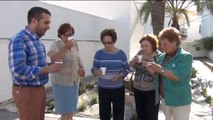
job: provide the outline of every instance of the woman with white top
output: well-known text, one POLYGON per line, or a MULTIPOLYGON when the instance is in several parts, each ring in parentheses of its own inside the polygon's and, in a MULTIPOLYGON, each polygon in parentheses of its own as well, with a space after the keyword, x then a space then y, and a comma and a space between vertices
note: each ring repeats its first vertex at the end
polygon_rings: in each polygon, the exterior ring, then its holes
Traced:
POLYGON ((68 23, 64 23, 59 27, 58 32, 58 36, 61 40, 54 41, 52 44, 48 53, 49 58, 50 57, 51 61, 59 64, 63 64, 63 68, 59 73, 55 73, 51 74, 51 77, 53 85, 54 100, 55 104, 55 109, 57 114, 61 114, 61 120, 71 120, 73 116, 73 111, 74 113, 77 109, 78 94, 80 77, 84 77, 85 73, 81 59, 79 53, 77 44, 74 40, 73 37, 70 41, 68 38, 74 35, 74 28, 68 23))

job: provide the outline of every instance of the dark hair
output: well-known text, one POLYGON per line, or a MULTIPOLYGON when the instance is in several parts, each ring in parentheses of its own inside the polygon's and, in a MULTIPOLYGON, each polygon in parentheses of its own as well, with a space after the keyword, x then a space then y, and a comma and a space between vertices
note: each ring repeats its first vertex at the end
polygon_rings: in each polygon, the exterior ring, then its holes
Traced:
POLYGON ((112 39, 113 43, 115 43, 117 39, 117 35, 114 29, 105 29, 101 32, 100 37, 100 38, 103 43, 103 38, 106 36, 110 36, 112 39))
POLYGON ((41 18, 42 20, 42 13, 45 13, 51 16, 51 14, 47 9, 40 7, 35 7, 31 8, 28 12, 27 21, 28 19, 28 24, 30 24, 33 18, 34 18, 39 21, 41 18))
POLYGON ((145 34, 141 39, 139 42, 140 43, 144 42, 142 41, 147 41, 151 44, 153 52, 154 51, 156 51, 158 47, 158 40, 156 36, 151 34, 145 34))
POLYGON ((74 35, 75 31, 73 27, 72 28, 71 24, 67 23, 64 23, 59 27, 58 32, 58 37, 60 38, 61 35, 65 33, 69 30, 71 30, 74 35))
POLYGON ((166 28, 162 30, 159 34, 159 40, 165 39, 169 39, 167 40, 171 43, 175 41, 177 42, 177 46, 179 46, 181 42, 180 37, 180 33, 178 29, 177 31, 177 29, 173 27, 168 27, 170 28, 166 28))

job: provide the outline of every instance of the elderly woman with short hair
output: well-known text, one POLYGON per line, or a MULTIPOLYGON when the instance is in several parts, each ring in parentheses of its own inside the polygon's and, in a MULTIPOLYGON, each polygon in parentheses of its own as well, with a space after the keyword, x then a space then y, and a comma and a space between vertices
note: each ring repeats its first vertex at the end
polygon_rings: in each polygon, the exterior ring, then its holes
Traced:
POLYGON ((73 38, 69 39, 70 37, 74 35, 75 32, 73 26, 72 27, 70 23, 63 23, 58 29, 58 34, 59 40, 55 41, 51 44, 50 49, 47 55, 49 56, 52 62, 60 62, 60 60, 62 65, 63 63, 63 69, 58 73, 56 73, 50 74, 53 85, 54 100, 56 111, 57 114, 61 114, 61 120, 72 120, 73 118, 73 113, 78 110, 77 109, 78 96, 79 88, 80 77, 84 77, 85 75, 85 71, 83 67, 83 63, 82 63, 78 49, 77 42, 75 42, 73 38))
POLYGON ((123 81, 124 81, 124 77, 129 73, 130 69, 127 59, 126 55, 123 50, 120 49, 115 46, 115 44, 117 40, 117 34, 115 30, 113 29, 105 29, 101 32, 100 37, 101 41, 104 47, 96 52, 93 62, 93 66, 91 70, 93 74, 99 78, 98 85, 99 104, 99 108, 100 120, 110 120, 111 114, 111 103, 113 107, 113 119, 116 120, 123 120, 124 118, 124 107, 125 91, 123 81), (103 67, 107 68, 106 69, 106 73, 104 75, 102 72, 100 68, 102 68, 103 67))
POLYGON ((180 36, 180 32, 175 28, 170 27, 162 30, 159 34, 159 39, 162 50, 163 49, 164 53, 159 58, 156 65, 156 63, 151 63, 148 65, 148 69, 154 73, 157 73, 157 79, 159 79, 155 82, 158 84, 159 82, 159 91, 160 95, 163 99, 163 110, 166 117, 166 120, 189 120, 190 109, 190 105, 192 101, 191 94, 190 80, 191 76, 192 64, 193 59, 192 55, 181 48, 180 43, 181 43, 180 36))
POLYGON ((156 36, 155 35, 147 34, 149 35, 144 35, 139 42, 141 46, 141 49, 130 62, 130 66, 135 70, 135 77, 133 82, 134 92, 135 101, 137 114, 139 120, 158 120, 159 103, 159 99, 156 99, 155 96, 156 87, 155 86, 155 77, 147 68, 147 63, 150 62, 156 62, 157 59, 160 54, 161 53, 157 50, 158 44, 158 40, 156 36))

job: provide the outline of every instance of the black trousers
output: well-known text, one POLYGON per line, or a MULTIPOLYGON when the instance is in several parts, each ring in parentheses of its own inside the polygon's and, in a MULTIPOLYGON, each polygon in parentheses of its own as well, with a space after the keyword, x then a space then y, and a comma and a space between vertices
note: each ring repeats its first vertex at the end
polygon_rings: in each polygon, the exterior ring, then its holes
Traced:
POLYGON ((138 120, 158 120, 159 104, 159 102, 156 106, 155 103, 155 93, 154 89, 153 91, 141 91, 134 88, 134 94, 136 107, 137 117, 138 115, 138 120))
POLYGON ((124 87, 120 88, 113 89, 109 89, 101 88, 99 87, 98 91, 99 97, 99 108, 100 120, 110 120, 111 112, 111 102, 113 106, 113 120, 123 120, 124 118, 124 98, 125 94, 124 87))

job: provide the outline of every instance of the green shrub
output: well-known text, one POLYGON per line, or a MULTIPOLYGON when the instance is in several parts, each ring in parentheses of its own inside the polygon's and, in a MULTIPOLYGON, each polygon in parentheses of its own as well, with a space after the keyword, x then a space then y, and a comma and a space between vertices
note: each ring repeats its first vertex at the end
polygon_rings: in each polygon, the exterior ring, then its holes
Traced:
POLYGON ((196 78, 197 70, 193 67, 192 66, 192 71, 191 78, 196 78))
POLYGON ((82 112, 86 110, 87 108, 87 103, 84 99, 80 104, 78 108, 79 109, 77 110, 82 112))
POLYGON ((88 90, 90 90, 94 88, 97 83, 98 82, 93 82, 90 84, 88 84, 84 87, 88 90))
POLYGON ((86 92, 86 90, 87 89, 83 88, 80 94, 80 95, 86 92))
POLYGON ((52 110, 55 108, 54 101, 55 100, 53 100, 49 102, 49 109, 52 110))
POLYGON ((211 104, 212 98, 211 96, 207 96, 205 100, 207 102, 205 103, 211 104))
POLYGON ((84 87, 88 90, 90 90, 95 87, 91 84, 88 84, 84 87))
POLYGON ((201 94, 205 97, 207 97, 207 88, 204 88, 201 90, 201 94))
POLYGON ((213 36, 209 37, 202 38, 203 41, 204 39, 204 48, 208 50, 213 50, 213 36))
POLYGON ((192 45, 195 49, 197 51, 201 50, 203 45, 204 45, 204 44, 203 40, 196 40, 192 43, 194 44, 192 45))
POLYGON ((94 94, 95 95, 92 95, 90 102, 90 106, 91 106, 98 103, 98 96, 94 94))

